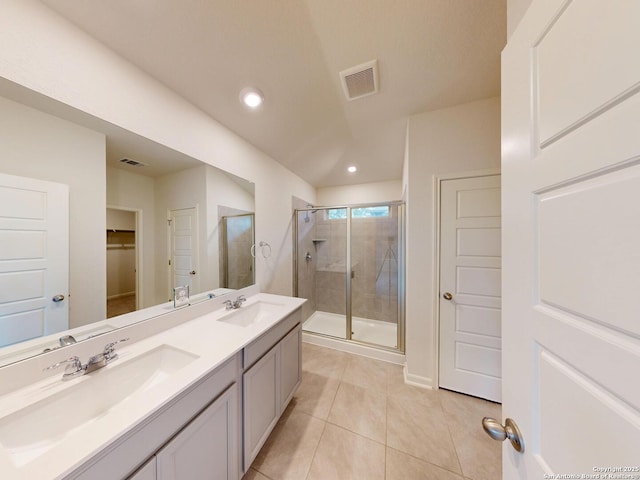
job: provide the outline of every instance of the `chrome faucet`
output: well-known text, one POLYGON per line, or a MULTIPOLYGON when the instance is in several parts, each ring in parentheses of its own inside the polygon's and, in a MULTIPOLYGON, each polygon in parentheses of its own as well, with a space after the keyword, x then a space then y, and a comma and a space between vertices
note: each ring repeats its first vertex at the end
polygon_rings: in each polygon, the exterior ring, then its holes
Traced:
POLYGON ((45 348, 42 353, 45 353, 49 351, 55 350, 59 348, 77 343, 76 339, 71 335, 65 335, 59 338, 59 346, 45 348))
POLYGON ((223 303, 226 305, 226 310, 229 310, 236 309, 240 308, 245 301, 246 301, 246 297, 243 295, 238 296, 235 301, 227 300, 223 303))
POLYGON ((121 342, 128 341, 128 338, 105 344, 103 352, 90 357, 87 364, 83 365, 78 356, 71 357, 43 369, 43 371, 54 369, 66 364, 65 370, 62 376, 62 380, 66 380, 87 374, 104 367, 119 356, 115 351, 115 345, 121 342))

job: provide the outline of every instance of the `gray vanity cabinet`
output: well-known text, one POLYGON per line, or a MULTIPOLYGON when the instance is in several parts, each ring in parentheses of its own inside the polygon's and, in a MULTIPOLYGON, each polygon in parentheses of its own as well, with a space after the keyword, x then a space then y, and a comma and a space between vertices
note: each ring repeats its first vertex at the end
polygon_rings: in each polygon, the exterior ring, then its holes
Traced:
POLYGON ((301 309, 298 308, 217 368, 207 376, 186 389, 170 402, 69 475, 64 480, 111 480, 116 479, 139 480, 239 480, 248 469, 292 398, 301 381, 301 309))
POLYGON ((234 383, 210 405, 186 426, 140 469, 128 480, 196 480, 200 479, 235 480, 239 478, 238 467, 238 436, 239 432, 238 411, 238 386, 234 383))
POLYGON ((239 425, 237 420, 238 388, 235 383, 222 395, 201 413, 162 449, 156 454, 157 464, 157 480, 211 479, 228 480, 236 480, 238 476, 238 453, 237 442, 239 431, 239 425))
MULTIPOLYGON (((235 354, 207 376, 185 390, 170 402, 68 476, 64 480, 103 480, 126 479, 130 480, 183 479, 195 480, 208 478, 236 480, 240 477, 240 433, 241 429, 239 386, 242 370, 242 354, 235 354), (226 475, 190 474, 196 471, 207 471, 213 458, 220 462, 226 475), (192 471, 186 464, 191 462, 198 463, 192 471)), ((220 465, 216 464, 213 471, 220 472, 220 465)))
POLYGON ((245 349, 245 371, 243 375, 244 464, 244 471, 247 471, 290 401, 301 380, 301 340, 300 311, 296 311, 272 330, 261 337, 245 349))
POLYGON ((127 480, 156 480, 157 472, 157 466, 156 457, 154 456, 142 467, 127 480))

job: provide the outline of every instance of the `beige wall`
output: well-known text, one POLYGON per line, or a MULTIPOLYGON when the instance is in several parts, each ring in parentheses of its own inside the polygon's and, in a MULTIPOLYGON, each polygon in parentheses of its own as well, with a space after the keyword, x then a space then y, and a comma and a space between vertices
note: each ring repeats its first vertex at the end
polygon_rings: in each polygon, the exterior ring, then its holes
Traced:
POLYGON ((220 243, 221 235, 220 207, 226 207, 237 213, 249 213, 255 211, 254 194, 238 184, 233 177, 217 169, 207 166, 206 171, 207 218, 206 229, 206 253, 207 257, 206 270, 208 277, 205 284, 207 290, 221 287, 221 260, 220 255, 221 247, 220 243))
POLYGON ((0 172, 15 175, 62 183, 69 185, 70 197, 69 218, 70 222, 69 309, 71 328, 104 319, 106 311, 105 244, 106 213, 105 198, 105 136, 90 130, 0 97, 0 172))
POLYGON ((402 180, 394 180, 393 181, 379 182, 342 186, 317 188, 317 204, 323 206, 346 205, 402 200, 402 180))
POLYGON ((142 256, 141 265, 139 293, 141 302, 143 308, 158 304, 155 293, 156 272, 155 259, 155 205, 154 182, 152 178, 118 169, 107 167, 107 188, 106 197, 108 206, 133 209, 139 212, 142 217, 142 232, 138 232, 137 242, 142 256))
POLYGON ((531 4, 533 0, 507 0, 507 39, 509 39, 520 22, 524 16, 527 10, 531 4))
POLYGON ((406 345, 407 375, 410 380, 428 386, 433 384, 435 376, 435 351, 436 346, 434 308, 434 278, 436 266, 434 238, 435 201, 434 196, 434 176, 487 169, 498 169, 500 165, 500 98, 496 97, 412 116, 408 126, 408 155, 404 174, 407 199, 406 306, 406 345))
POLYGON ((161 176, 155 179, 155 225, 156 249, 155 253, 156 265, 156 303, 167 301, 173 297, 170 291, 167 260, 169 256, 168 235, 168 225, 169 211, 182 209, 197 208, 198 231, 197 262, 196 266, 197 276, 193 281, 192 294, 202 292, 205 284, 207 274, 204 270, 207 256, 207 204, 206 165, 200 166, 161 176))

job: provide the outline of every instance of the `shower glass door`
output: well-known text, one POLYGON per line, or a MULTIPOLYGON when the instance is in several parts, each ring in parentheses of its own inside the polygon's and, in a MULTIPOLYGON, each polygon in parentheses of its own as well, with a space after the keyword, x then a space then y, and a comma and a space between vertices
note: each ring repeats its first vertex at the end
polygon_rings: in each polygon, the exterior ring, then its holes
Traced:
POLYGON ((255 284, 255 273, 254 258, 251 252, 254 241, 254 213, 222 217, 221 282, 222 288, 239 289, 255 284))
POLYGON ((296 211, 295 232, 296 245, 294 289, 296 296, 306 298, 307 302, 303 307, 303 328, 305 332, 344 339, 359 343, 395 350, 404 351, 404 319, 403 313, 404 272, 403 205, 399 203, 387 203, 341 207, 311 207, 296 211))
POLYGON ((383 204, 350 208, 351 218, 350 253, 351 265, 350 291, 351 302, 351 338, 359 342, 397 349, 401 349, 399 338, 399 284, 401 259, 399 246, 401 241, 401 206, 396 204, 383 204))
POLYGON ((296 211, 296 279, 295 284, 296 296, 308 299, 303 308, 304 330, 310 332, 344 339, 348 338, 347 331, 347 275, 348 263, 347 254, 348 228, 347 208, 311 208, 296 211))

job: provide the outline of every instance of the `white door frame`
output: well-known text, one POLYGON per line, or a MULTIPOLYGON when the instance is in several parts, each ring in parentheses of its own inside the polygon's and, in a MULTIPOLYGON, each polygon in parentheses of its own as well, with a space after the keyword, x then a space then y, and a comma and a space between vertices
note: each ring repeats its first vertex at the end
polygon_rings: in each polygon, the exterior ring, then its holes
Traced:
POLYGON ((105 208, 110 209, 132 212, 135 214, 135 236, 135 270, 136 268, 135 277, 136 311, 143 308, 143 287, 141 289, 143 276, 143 264, 142 259, 144 258, 143 253, 143 210, 133 208, 107 204, 105 208))
POLYGON ((433 289, 432 293, 433 303, 433 317, 435 320, 433 323, 433 349, 434 355, 433 359, 434 365, 432 388, 436 390, 440 388, 439 383, 440 345, 439 346, 440 328, 440 248, 440 239, 441 231, 440 227, 441 207, 441 183, 446 180, 457 180, 461 179, 500 175, 502 171, 498 168, 488 169, 458 172, 447 174, 438 174, 433 176, 433 193, 434 191, 433 204, 434 208, 433 215, 434 222, 433 229, 434 234, 433 239, 433 264, 435 268, 433 270, 433 289))

